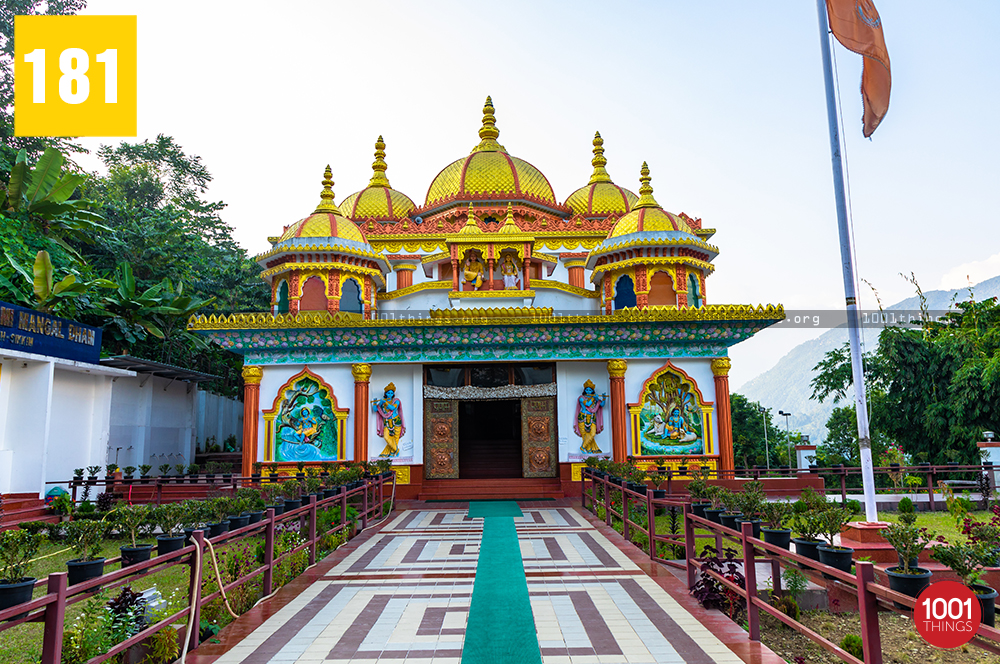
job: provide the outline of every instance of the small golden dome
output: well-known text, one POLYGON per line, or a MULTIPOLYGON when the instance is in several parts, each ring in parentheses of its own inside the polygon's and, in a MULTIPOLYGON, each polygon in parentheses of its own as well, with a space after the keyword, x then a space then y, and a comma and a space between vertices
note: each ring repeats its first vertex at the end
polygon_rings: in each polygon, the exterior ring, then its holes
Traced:
POLYGON ((425 206, 452 201, 521 199, 530 200, 547 205, 559 206, 552 188, 546 177, 536 168, 524 160, 508 155, 503 146, 496 141, 500 131, 495 124, 494 108, 488 96, 483 111, 483 124, 479 132, 481 140, 469 155, 446 166, 432 181, 425 200, 425 206))
POLYGON ((648 165, 644 162, 641 169, 641 183, 639 200, 634 204, 632 210, 618 221, 608 235, 609 239, 639 232, 666 231, 677 231, 695 235, 695 231, 680 217, 663 210, 653 197, 653 192, 648 165))
POLYGON ((607 161, 604 156, 603 139, 597 131, 593 143, 594 158, 592 160, 594 171, 587 185, 573 192, 566 200, 566 206, 570 208, 573 214, 589 217, 605 217, 612 214, 622 215, 628 213, 639 199, 634 193, 613 183, 605 168, 607 161))
POLYGON ((317 207, 313 214, 288 226, 275 244, 279 244, 297 238, 326 238, 346 240, 363 244, 368 244, 364 234, 356 225, 342 215, 340 209, 334 202, 333 182, 331 167, 327 165, 322 182, 321 202, 317 207))
POLYGON ((391 188, 385 173, 387 166, 385 160, 385 144, 381 135, 376 142, 375 160, 372 165, 373 174, 368 187, 347 197, 340 206, 346 216, 356 221, 368 221, 397 222, 407 218, 416 205, 408 196, 391 188))

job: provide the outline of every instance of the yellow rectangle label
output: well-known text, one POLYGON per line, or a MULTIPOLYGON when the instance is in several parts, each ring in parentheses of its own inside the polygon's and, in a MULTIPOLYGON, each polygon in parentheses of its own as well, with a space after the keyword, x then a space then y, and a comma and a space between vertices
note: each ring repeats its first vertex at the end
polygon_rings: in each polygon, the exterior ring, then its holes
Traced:
POLYGON ((132 137, 137 135, 137 16, 15 16, 15 136, 57 136, 132 137))

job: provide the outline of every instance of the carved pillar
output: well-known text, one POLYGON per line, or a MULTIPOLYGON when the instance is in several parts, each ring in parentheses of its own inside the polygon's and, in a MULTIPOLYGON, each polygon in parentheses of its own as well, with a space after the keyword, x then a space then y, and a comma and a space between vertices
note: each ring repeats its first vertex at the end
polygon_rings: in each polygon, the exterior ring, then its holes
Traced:
POLYGON ((359 462, 368 460, 368 441, 369 383, 372 371, 370 364, 353 364, 352 373, 355 381, 354 404, 354 461, 359 462))
POLYGON ((459 267, 459 262, 457 258, 453 258, 451 262, 452 262, 453 279, 453 291, 459 291, 460 287, 459 274, 460 276, 459 267))
POLYGON ((568 271, 568 279, 569 285, 581 288, 585 288, 584 273, 584 261, 572 261, 566 263, 568 271))
POLYGON ((263 371, 262 366, 244 365, 242 372, 244 383, 244 413, 242 459, 242 465, 241 472, 244 477, 249 477, 252 472, 252 465, 257 459, 258 422, 259 406, 259 394, 263 371))
POLYGON ((367 320, 371 319, 372 305, 372 278, 367 274, 364 278, 363 292, 362 296, 363 302, 363 318, 367 320))
POLYGON ((607 272, 603 278, 604 301, 605 305, 605 314, 610 315, 613 311, 613 297, 612 282, 607 272))
POLYGON ((395 266, 395 270, 397 279, 396 284, 396 290, 412 286, 413 282, 413 273, 417 266, 413 264, 400 264, 395 266))
POLYGON ((731 366, 730 358, 717 358, 712 361, 711 366, 714 377, 716 409, 716 416, 718 425, 719 468, 723 477, 733 477, 734 465, 734 455, 732 435, 732 423, 730 402, 728 374, 731 366))
POLYGON ((523 274, 522 285, 524 290, 530 290, 531 287, 530 282, 530 262, 527 256, 523 263, 523 274))
POLYGON ((627 436, 626 432, 627 420, 624 379, 628 363, 624 360, 609 360, 607 364, 610 380, 610 390, 612 430, 612 450, 614 462, 624 462, 628 455, 627 436))
POLYGON ((339 271, 332 271, 328 274, 327 281, 327 309, 329 313, 334 314, 339 313, 340 295, 340 275, 339 271))
POLYGON ((635 272, 635 285, 636 301, 637 307, 641 309, 648 308, 648 301, 649 287, 647 283, 647 269, 645 265, 636 267, 635 272))
POLYGON ((490 257, 487 261, 487 286, 486 290, 493 290, 494 261, 494 258, 490 257))
POLYGON ((684 307, 688 306, 688 301, 687 296, 688 286, 687 269, 683 266, 678 266, 676 270, 676 298, 678 307, 684 307))
POLYGON ((289 277, 289 313, 294 314, 298 314, 300 305, 300 287, 299 289, 300 276, 298 271, 293 271, 289 277))

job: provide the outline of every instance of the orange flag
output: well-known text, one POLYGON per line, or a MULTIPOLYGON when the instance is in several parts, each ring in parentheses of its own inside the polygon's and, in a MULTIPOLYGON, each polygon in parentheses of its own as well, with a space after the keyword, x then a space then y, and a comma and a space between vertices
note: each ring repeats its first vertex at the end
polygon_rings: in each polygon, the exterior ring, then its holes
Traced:
POLYGON ((843 46, 865 57, 861 85, 864 109, 863 118, 863 133, 866 138, 871 136, 887 112, 889 103, 891 84, 890 62, 883 34, 881 20, 872 0, 826 0, 830 27, 834 35, 843 46))

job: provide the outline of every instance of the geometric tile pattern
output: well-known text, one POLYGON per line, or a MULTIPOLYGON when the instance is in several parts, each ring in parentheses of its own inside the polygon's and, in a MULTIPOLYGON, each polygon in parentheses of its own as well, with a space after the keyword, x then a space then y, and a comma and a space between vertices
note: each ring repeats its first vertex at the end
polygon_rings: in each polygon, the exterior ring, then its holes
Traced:
MULTIPOLYGON (((416 509, 403 512, 215 661, 219 664, 262 664, 269 662, 308 664, 352 664, 380 662, 438 664, 460 664, 484 520, 467 518, 465 509, 416 509)), ((543 664, 702 664, 742 662, 735 654, 573 508, 522 508, 524 517, 514 518, 543 664)))

